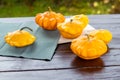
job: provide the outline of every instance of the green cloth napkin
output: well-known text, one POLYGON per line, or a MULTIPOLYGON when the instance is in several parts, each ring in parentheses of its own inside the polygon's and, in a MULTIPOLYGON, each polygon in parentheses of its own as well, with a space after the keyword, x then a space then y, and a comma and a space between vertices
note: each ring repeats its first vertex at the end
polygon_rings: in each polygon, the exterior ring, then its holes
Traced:
POLYGON ((60 35, 58 31, 57 30, 55 31, 48 31, 43 29, 39 27, 38 26, 34 21, 28 21, 30 22, 18 23, 0 23, 0 55, 5 56, 11 56, 20 57, 29 58, 36 59, 47 60, 51 60, 54 54, 55 48, 56 50, 57 45, 60 35), (36 35, 36 40, 32 45, 20 48, 13 47, 8 44, 4 41, 4 36, 9 32, 11 32, 19 29, 23 27, 25 27, 25 26, 29 27, 33 29, 33 32, 30 33, 33 34, 35 37, 36 35))

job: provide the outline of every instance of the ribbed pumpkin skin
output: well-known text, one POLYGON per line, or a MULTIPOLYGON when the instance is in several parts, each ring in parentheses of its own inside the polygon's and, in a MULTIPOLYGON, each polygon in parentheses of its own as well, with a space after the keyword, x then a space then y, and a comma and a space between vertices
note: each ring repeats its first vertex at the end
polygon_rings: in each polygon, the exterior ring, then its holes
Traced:
POLYGON ((74 20, 70 20, 70 21, 58 24, 57 27, 59 31, 64 38, 67 38, 72 39, 77 37, 80 36, 83 30, 84 29, 83 24, 78 21, 74 20))
POLYGON ((35 21, 38 25, 44 29, 49 30, 56 30, 57 28, 57 24, 65 21, 65 18, 61 13, 57 13, 52 11, 45 11, 47 12, 37 14, 35 17, 35 21))
POLYGON ((83 36, 79 38, 73 40, 71 44, 71 49, 73 52, 75 54, 81 58, 84 59, 88 60, 97 58, 103 55, 103 53, 104 55, 107 50, 107 47, 105 43, 103 41, 96 38, 89 37, 91 38, 89 40, 87 36, 83 36))
POLYGON ((6 44, 7 42, 10 46, 21 47, 27 46, 32 44, 36 39, 37 38, 28 32, 24 30, 19 31, 21 30, 16 30, 18 31, 10 32, 5 36, 5 37, 6 44))
POLYGON ((77 20, 83 24, 83 27, 86 27, 87 26, 89 22, 89 17, 88 19, 87 15, 81 14, 79 15, 75 15, 72 17, 71 18, 71 19, 76 20, 77 20))
POLYGON ((112 33, 109 31, 105 29, 97 29, 99 30, 95 30, 91 32, 90 33, 89 35, 93 37, 95 37, 102 40, 107 44, 112 40, 112 33))

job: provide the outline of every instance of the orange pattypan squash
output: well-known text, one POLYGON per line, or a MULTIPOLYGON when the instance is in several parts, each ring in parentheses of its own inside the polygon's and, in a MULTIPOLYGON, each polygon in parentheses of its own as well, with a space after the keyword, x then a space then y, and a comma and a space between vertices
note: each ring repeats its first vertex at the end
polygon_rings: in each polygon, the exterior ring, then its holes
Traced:
POLYGON ((18 47, 22 47, 32 44, 36 39, 36 37, 31 34, 27 31, 23 30, 24 29, 26 28, 31 30, 31 29, 27 27, 24 27, 19 30, 17 30, 13 32, 9 32, 5 37, 5 39, 6 43, 7 43, 12 46, 18 47))
POLYGON ((57 24, 65 21, 65 17, 60 13, 57 13, 51 10, 50 6, 49 9, 49 11, 45 11, 47 12, 37 14, 35 18, 35 22, 41 27, 44 29, 49 30, 56 30, 57 26, 57 24))
POLYGON ((83 14, 79 14, 81 15, 74 15, 71 19, 80 21, 83 25, 85 28, 89 22, 89 20, 87 16, 83 14))
POLYGON ((64 38, 69 38, 70 39, 75 38, 81 35, 82 32, 84 28, 82 24, 78 21, 74 20, 70 19, 72 20, 62 23, 58 24, 58 26, 57 27, 61 34, 64 38))
POLYGON ((107 52, 107 47, 105 43, 101 40, 97 38, 93 37, 89 37, 89 35, 87 36, 82 36, 78 38, 73 40, 71 44, 71 48, 74 53, 81 58, 84 59, 88 60, 97 58, 104 54, 105 54, 106 50, 107 52))
POLYGON ((102 40, 107 44, 112 40, 112 33, 110 31, 103 29, 97 29, 99 30, 95 30, 89 33, 91 34, 88 35, 95 37, 96 37, 102 40))

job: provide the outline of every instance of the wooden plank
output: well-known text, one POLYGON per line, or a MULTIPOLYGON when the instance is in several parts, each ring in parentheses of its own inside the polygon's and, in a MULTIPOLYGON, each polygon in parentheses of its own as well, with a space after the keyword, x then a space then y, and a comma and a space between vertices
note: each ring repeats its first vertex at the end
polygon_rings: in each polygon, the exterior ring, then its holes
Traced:
POLYGON ((0 22, 4 22, 11 23, 12 22, 13 23, 18 22, 22 22, 34 20, 34 17, 16 17, 14 18, 0 18, 0 22))
MULTIPOLYGON (((88 15, 90 23, 91 25, 91 23, 95 24, 100 23, 98 24, 103 24, 110 23, 108 24, 116 23, 120 23, 120 14, 116 14, 118 15, 88 15)), ((36 17, 18 17, 14 18, 0 18, 0 22, 21 22, 30 21, 34 21, 34 18, 36 17)))
POLYGON ((120 14, 114 14, 112 15, 91 15, 87 16, 89 17, 90 24, 98 24, 100 25, 105 24, 110 24, 108 25, 115 24, 120 24, 120 14))
POLYGON ((120 58, 119 59, 120 55, 119 52, 120 52, 119 48, 117 51, 116 49, 114 50, 115 49, 111 50, 106 54, 104 55, 100 58, 93 60, 88 61, 86 60, 81 59, 77 57, 70 51, 60 51, 56 52, 55 56, 53 57, 52 61, 48 61, 34 60, 29 59, 17 58, 19 59, 11 58, 14 60, 8 60, 10 59, 5 60, 1 59, 0 62, 1 66, 0 67, 0 71, 9 71, 24 70, 34 70, 41 69, 39 70, 46 69, 55 69, 70 68, 88 67, 96 67, 111 66, 120 66, 120 62, 119 64, 120 58))
POLYGON ((120 78, 120 73, 119 75, 120 69, 120 67, 118 66, 114 66, 110 67, 97 67, 93 68, 89 67, 90 68, 85 68, 69 69, 64 69, 60 70, 62 69, 58 70, 59 69, 51 70, 43 70, 29 71, 25 71, 9 72, 1 72, 0 75, 0 79, 3 80, 119 80, 120 78))
POLYGON ((116 24, 120 23, 120 19, 91 19, 90 17, 89 21, 90 25, 91 23, 94 24, 116 24))
POLYGON ((89 18, 94 19, 99 19, 97 18, 102 19, 119 19, 120 18, 120 14, 103 14, 101 15, 89 15, 88 14, 89 18))
POLYGON ((97 29, 103 28, 104 29, 119 29, 120 27, 120 23, 118 24, 89 24, 92 26, 96 28, 97 29))

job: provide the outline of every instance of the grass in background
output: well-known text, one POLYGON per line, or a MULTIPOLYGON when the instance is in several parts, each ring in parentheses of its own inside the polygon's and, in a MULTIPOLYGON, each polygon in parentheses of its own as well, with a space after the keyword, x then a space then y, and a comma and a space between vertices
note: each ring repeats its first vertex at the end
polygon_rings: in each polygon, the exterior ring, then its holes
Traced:
POLYGON ((118 8, 117 10, 117 7, 120 2, 120 0, 83 0, 85 1, 79 0, 1 0, 0 3, 0 17, 21 17, 34 16, 38 13, 41 13, 47 10, 48 6, 52 6, 50 7, 54 10, 52 11, 63 13, 61 14, 67 15, 84 14, 103 14, 118 13, 120 12, 118 8))

